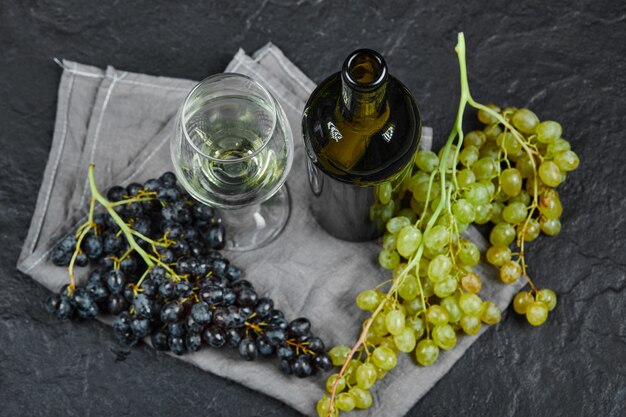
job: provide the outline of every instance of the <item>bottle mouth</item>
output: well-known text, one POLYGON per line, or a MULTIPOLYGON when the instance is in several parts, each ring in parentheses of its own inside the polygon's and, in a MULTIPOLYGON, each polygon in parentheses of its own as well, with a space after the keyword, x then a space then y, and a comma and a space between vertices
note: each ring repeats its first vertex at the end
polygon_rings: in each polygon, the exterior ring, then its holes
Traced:
POLYGON ((355 89, 361 91, 371 91, 376 89, 386 82, 388 75, 387 66, 382 56, 376 51, 369 49, 359 49, 350 54, 346 59, 343 65, 342 72, 342 76, 345 82, 355 89))

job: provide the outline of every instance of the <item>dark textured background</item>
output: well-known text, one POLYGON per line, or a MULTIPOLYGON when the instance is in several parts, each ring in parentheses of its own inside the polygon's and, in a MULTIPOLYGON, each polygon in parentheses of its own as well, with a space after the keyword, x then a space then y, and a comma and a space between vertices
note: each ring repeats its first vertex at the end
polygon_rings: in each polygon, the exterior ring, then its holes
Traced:
POLYGON ((427 124, 434 127, 440 143, 452 124, 459 93, 454 47, 458 30, 466 31, 470 82, 476 100, 531 107, 542 119, 557 119, 582 160, 579 170, 568 176, 561 193, 565 209, 563 234, 531 243, 528 256, 537 285, 555 289, 561 300, 545 325, 535 330, 509 310, 501 324, 488 331, 462 359, 408 415, 535 416, 626 416, 626 251, 626 164, 625 112, 626 108, 626 5, 620 0, 497 2, 489 5, 483 0, 406 2, 332 1, 188 1, 186 6, 163 0, 113 2, 1 0, 0 5, 0 236, 0 416, 30 415, 116 415, 298 416, 294 411, 276 401, 140 345, 125 362, 115 362, 111 330, 100 323, 60 322, 46 315, 39 306, 47 291, 14 269, 29 223, 51 142, 60 69, 50 59, 60 57, 100 66, 112 65, 125 70, 196 79, 222 70, 240 46, 250 53, 271 40, 316 82, 338 69, 345 55, 357 47, 372 47, 384 53, 392 72, 412 89, 427 124))

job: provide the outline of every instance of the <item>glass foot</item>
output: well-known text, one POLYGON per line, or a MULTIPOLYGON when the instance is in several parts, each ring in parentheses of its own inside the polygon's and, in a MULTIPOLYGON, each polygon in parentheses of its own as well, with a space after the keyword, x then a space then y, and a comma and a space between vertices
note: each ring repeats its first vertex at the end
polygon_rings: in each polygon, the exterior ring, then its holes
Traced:
POLYGON ((271 198, 262 203, 238 209, 229 210, 221 209, 219 213, 226 232, 226 245, 224 249, 230 251, 248 251, 260 248, 270 243, 281 233, 288 221, 291 210, 291 199, 286 183, 271 198))

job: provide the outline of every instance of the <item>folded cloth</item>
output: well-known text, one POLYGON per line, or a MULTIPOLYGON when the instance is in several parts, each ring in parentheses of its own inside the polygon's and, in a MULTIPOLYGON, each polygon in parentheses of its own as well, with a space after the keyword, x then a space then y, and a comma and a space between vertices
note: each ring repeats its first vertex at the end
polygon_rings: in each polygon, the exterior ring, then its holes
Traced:
MULTIPOLYGON (((97 185, 102 191, 112 185, 143 181, 172 169, 168 143, 173 133, 172 119, 194 81, 153 76, 122 71, 109 67, 105 70, 64 60, 58 95, 58 106, 52 146, 31 224, 18 264, 20 270, 53 291, 58 291, 68 280, 66 270, 54 266, 49 259, 49 252, 59 238, 85 219, 90 196, 87 181, 87 168, 94 161, 97 185)), ((358 336, 365 315, 356 308, 354 300, 358 293, 388 279, 388 273, 381 271, 375 261, 380 246, 375 242, 354 243, 337 240, 320 228, 310 214, 307 202, 308 186, 300 127, 301 116, 306 100, 315 86, 275 45, 268 44, 250 57, 240 50, 225 71, 247 74, 264 84, 284 108, 295 136, 294 167, 287 180, 292 198, 292 215, 284 231, 271 245, 246 253, 227 253, 228 258, 243 268, 260 293, 272 297, 288 318, 309 317, 314 330, 329 346, 340 344, 352 345, 358 336)), ((210 372, 238 382, 282 401, 304 414, 314 416, 316 401, 322 396, 324 375, 302 380, 283 376, 271 360, 259 360, 251 363, 240 360, 236 351, 206 349, 179 358, 210 372)), ((374 388, 374 406, 359 415, 395 417, 404 415, 453 365, 478 336, 460 336, 458 346, 448 352, 443 352, 435 365, 425 368, 417 366, 410 355, 400 355, 398 366, 374 388)), ((483 279, 483 294, 504 309, 522 283, 507 286, 499 285, 495 270, 482 262, 476 269, 483 279)), ((484 251, 487 243, 476 230, 471 228, 466 234, 484 251)), ((432 131, 424 128, 421 147, 430 148, 432 131)))

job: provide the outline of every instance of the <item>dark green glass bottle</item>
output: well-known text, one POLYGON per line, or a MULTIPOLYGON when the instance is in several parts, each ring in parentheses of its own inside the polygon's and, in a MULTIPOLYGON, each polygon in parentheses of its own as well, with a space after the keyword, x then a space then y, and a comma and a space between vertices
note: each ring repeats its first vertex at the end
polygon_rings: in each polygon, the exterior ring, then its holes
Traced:
POLYGON ((331 234, 342 239, 356 241, 370 240, 380 235, 382 228, 380 222, 373 222, 370 214, 371 208, 375 203, 375 186, 385 182, 399 184, 400 180, 410 169, 419 141, 421 130, 421 121, 418 109, 408 89, 388 72, 383 56, 372 50, 362 49, 351 53, 344 62, 342 70, 323 81, 313 92, 306 105, 303 116, 302 129, 308 160, 308 173, 312 192, 311 209, 318 222, 331 234))

